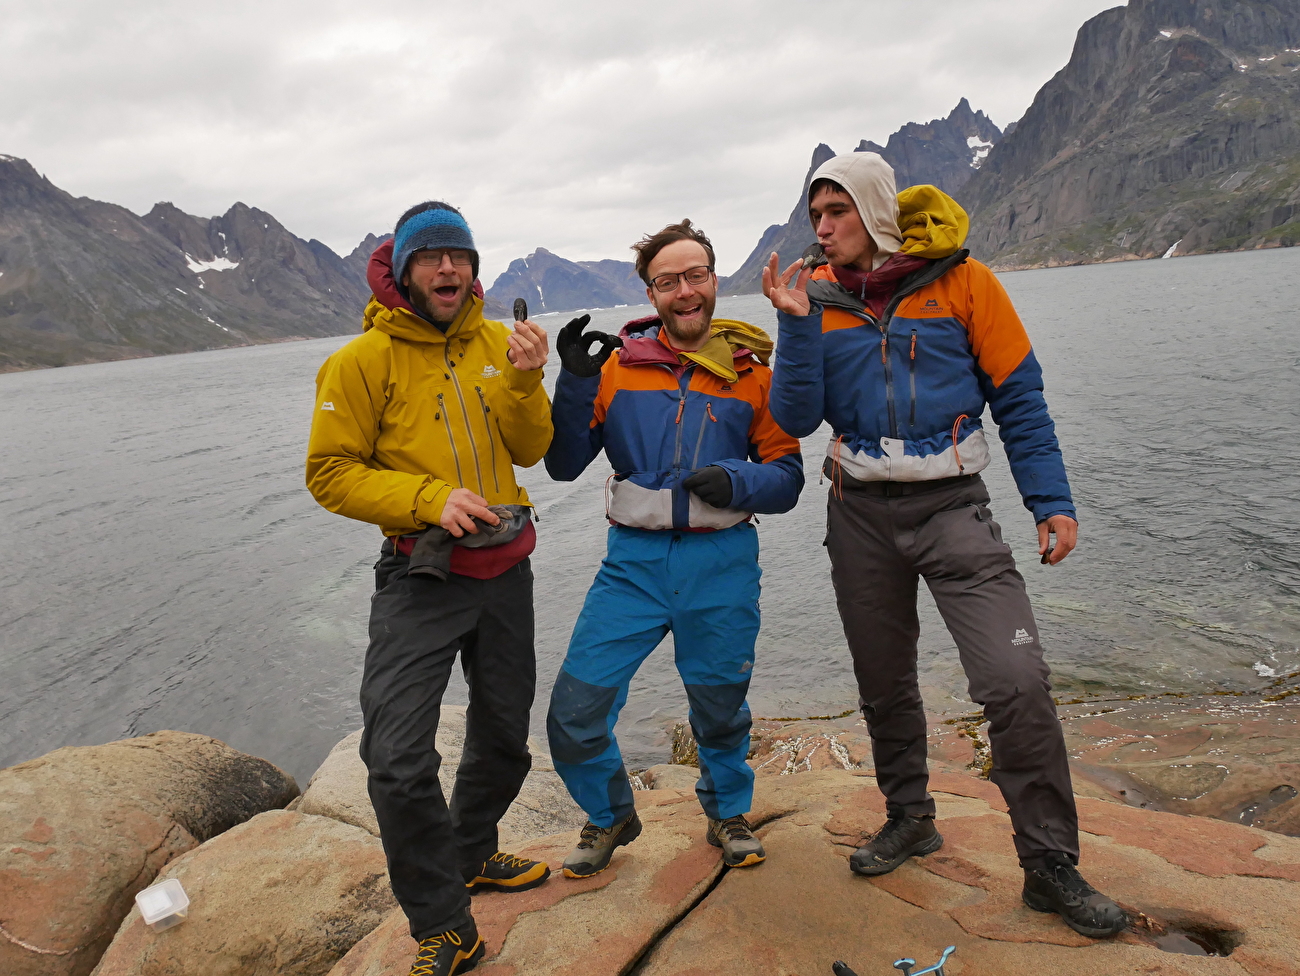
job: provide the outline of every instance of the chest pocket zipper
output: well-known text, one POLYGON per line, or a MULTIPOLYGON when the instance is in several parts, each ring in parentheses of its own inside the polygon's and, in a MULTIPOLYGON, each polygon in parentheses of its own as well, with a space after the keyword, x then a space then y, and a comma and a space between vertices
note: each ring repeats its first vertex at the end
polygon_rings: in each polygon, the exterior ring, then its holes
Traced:
POLYGON ((475 388, 481 405, 490 451, 490 460, 495 490, 499 493, 500 489, 497 473, 495 451, 495 440, 492 435, 491 422, 489 417, 490 409, 487 405, 484 393, 481 387, 476 385, 475 388))
POLYGON ((910 396, 911 400, 909 425, 914 426, 916 421, 916 368, 917 332, 914 328, 911 332, 911 340, 909 366, 910 396))
POLYGON ((458 482, 458 487, 464 487, 464 480, 450 423, 450 419, 447 413, 443 393, 437 393, 438 410, 435 414, 435 420, 442 418, 446 428, 449 443, 456 469, 458 482))
POLYGON ((707 422, 710 421, 717 423, 717 418, 712 414, 711 407, 711 401, 706 402, 706 408, 704 414, 701 419, 701 423, 692 462, 691 468, 694 469, 698 467, 698 459, 702 446, 702 442, 707 426, 707 422))

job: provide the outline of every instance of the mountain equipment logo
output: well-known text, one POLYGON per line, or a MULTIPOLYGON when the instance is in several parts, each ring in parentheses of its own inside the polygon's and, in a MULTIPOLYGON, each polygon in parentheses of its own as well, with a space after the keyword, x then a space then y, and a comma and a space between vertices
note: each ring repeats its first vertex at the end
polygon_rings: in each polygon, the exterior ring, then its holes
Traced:
POLYGON ((325 411, 335 411, 335 407, 332 401, 326 401, 321 404, 320 410, 325 411))
POLYGON ((1032 643, 1034 639, 1025 629, 1017 629, 1012 642, 1013 645, 1020 645, 1032 643))
POLYGON ((485 378, 492 378, 500 375, 501 371, 492 364, 486 364, 481 375, 485 378))

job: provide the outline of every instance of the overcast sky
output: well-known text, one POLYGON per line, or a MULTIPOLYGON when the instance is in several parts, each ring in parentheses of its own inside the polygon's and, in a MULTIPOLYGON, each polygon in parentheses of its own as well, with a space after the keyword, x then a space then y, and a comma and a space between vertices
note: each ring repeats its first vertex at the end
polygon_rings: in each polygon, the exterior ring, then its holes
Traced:
POLYGON ((963 95, 1002 127, 1021 116, 1039 87, 1067 62, 1079 26, 1114 0, 808 0, 802 3, 653 0, 645 3, 531 0, 367 4, 290 0, 209 3, 55 0, 0 0, 0 152, 23 157, 68 192, 121 204, 141 214, 162 199, 201 217, 221 213, 237 200, 270 212, 292 231, 347 253, 369 232, 384 233, 408 204, 435 196, 462 207, 477 239, 488 285, 510 260, 541 246, 570 259, 621 258, 640 234, 689 215, 714 238, 722 273, 736 269, 768 225, 786 219, 818 141, 847 153, 864 137, 882 142, 902 124, 945 116, 963 95))

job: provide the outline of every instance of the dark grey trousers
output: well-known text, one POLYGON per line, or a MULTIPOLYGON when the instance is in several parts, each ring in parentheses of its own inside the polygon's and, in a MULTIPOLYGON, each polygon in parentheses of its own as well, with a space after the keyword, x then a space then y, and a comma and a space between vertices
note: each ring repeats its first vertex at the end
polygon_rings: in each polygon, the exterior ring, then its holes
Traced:
POLYGON ((408 557, 393 554, 389 541, 378 564, 360 698, 365 724, 359 753, 369 769, 368 787, 387 857, 391 886, 417 941, 457 926, 471 917, 465 883, 497 849, 497 824, 517 795, 532 765, 527 740, 535 683, 533 578, 528 559, 490 581, 452 575, 445 581, 407 575, 408 557), (449 809, 438 780, 441 758, 434 746, 442 698, 458 653, 469 690, 466 737, 449 809))
POLYGON ((917 678, 917 580, 924 578, 958 650, 972 700, 984 706, 993 758, 991 777, 1008 804, 1021 865, 1038 867, 1045 852, 1058 851, 1078 859, 1077 817, 1063 734, 1024 581, 988 509, 989 493, 978 475, 939 485, 866 484, 844 478, 829 495, 827 543, 837 601, 854 665, 861 705, 871 736, 878 784, 886 798, 890 816, 934 816, 935 804, 928 792, 926 753, 927 724, 917 678))

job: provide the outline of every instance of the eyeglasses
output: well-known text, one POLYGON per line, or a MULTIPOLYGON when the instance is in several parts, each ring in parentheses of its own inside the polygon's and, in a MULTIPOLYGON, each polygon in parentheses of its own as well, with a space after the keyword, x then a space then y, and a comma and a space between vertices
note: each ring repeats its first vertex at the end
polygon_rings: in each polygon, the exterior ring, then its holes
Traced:
POLYGON ((463 267, 472 265, 471 251, 462 249, 424 249, 415 252, 411 258, 413 264, 424 267, 434 267, 442 265, 444 255, 450 257, 451 263, 455 266, 463 267))
POLYGON ((712 266, 697 266, 680 273, 668 273, 656 276, 651 282, 655 290, 661 293, 671 293, 679 288, 680 281, 683 277, 689 284, 698 286, 708 282, 713 272, 712 266))

